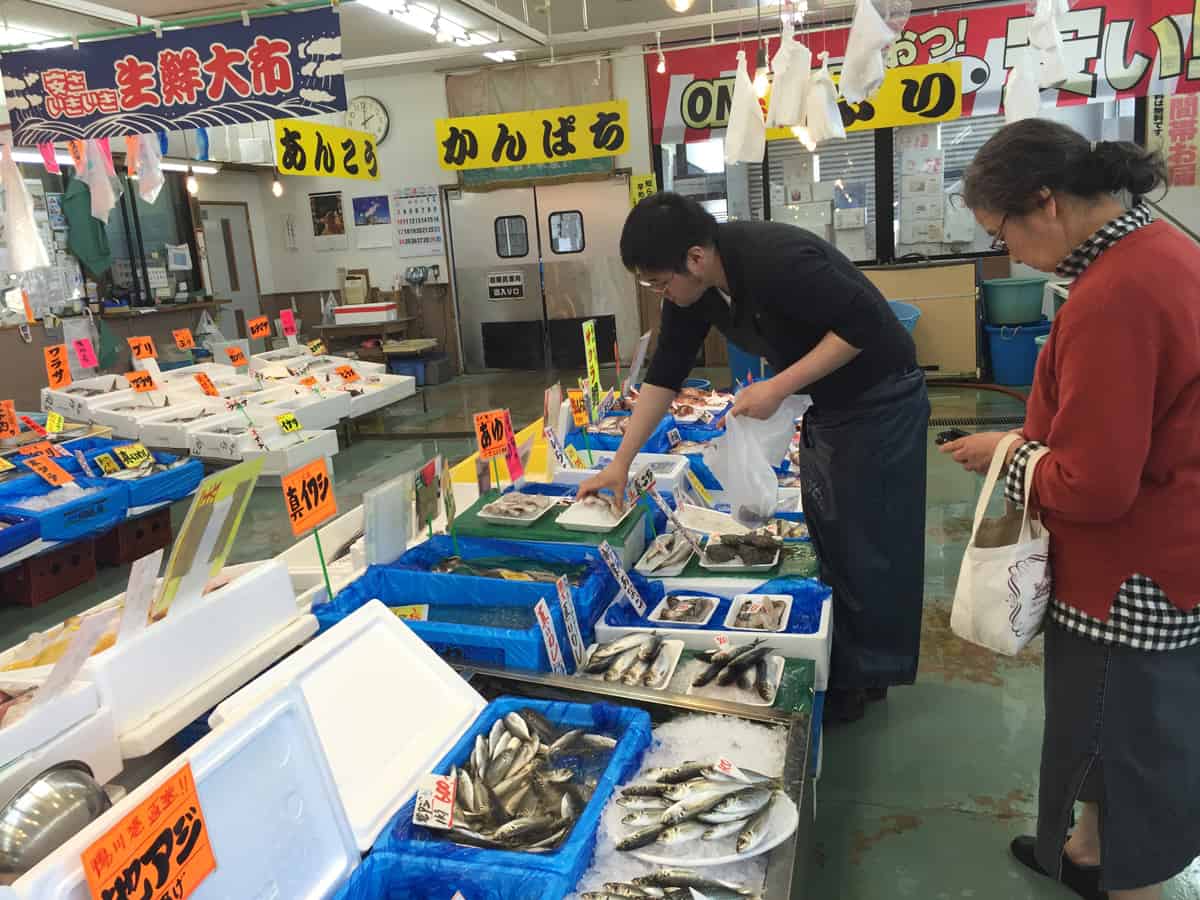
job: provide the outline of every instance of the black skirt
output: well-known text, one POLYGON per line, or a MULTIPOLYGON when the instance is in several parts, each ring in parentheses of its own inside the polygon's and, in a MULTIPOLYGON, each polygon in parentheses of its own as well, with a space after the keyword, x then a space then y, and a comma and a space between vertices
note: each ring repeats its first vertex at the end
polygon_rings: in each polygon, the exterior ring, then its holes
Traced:
POLYGON ((1158 652, 1104 645, 1070 632, 1048 618, 1046 623, 1044 680, 1045 722, 1040 774, 1037 860, 1044 870, 1058 874, 1075 801, 1097 802, 1100 806, 1101 854, 1101 887, 1106 890, 1132 890, 1164 882, 1185 869, 1200 853, 1200 669, 1200 645, 1186 649, 1158 652))

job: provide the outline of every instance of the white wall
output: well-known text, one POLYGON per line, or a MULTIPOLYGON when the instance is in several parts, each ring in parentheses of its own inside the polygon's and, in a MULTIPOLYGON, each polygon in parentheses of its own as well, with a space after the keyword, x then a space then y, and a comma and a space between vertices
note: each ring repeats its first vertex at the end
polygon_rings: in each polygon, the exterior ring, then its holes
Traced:
POLYGON ((631 46, 618 51, 618 58, 612 60, 613 98, 628 100, 630 121, 628 150, 616 159, 617 168, 629 168, 634 175, 653 173, 650 137, 650 122, 644 58, 640 55, 632 56, 620 56, 626 53, 641 53, 641 46, 631 46))

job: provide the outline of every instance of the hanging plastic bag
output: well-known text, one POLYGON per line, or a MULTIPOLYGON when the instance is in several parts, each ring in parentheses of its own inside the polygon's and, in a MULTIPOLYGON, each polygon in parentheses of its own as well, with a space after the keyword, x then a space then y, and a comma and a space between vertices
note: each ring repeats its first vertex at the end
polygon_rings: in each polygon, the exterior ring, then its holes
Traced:
POLYGON ((93 217, 106 224, 110 213, 117 201, 118 195, 113 186, 113 182, 106 169, 102 149, 96 140, 85 141, 86 149, 85 172, 83 178, 89 189, 91 196, 91 213, 93 217))
POLYGON ((725 138, 725 159, 728 166, 744 162, 760 163, 764 156, 766 144, 766 130, 761 107, 748 72, 745 51, 738 50, 737 59, 737 68, 733 95, 725 138))
POLYGON ((49 259, 46 248, 39 234, 33 213, 32 202, 20 172, 12 157, 10 146, 5 144, 0 159, 0 184, 4 189, 6 213, 6 233, 9 255, 8 271, 16 273, 49 266, 49 259))
POLYGON ((1010 73, 1004 92, 1005 122, 1009 124, 1025 119, 1038 117, 1041 106, 1038 79, 1040 64, 1036 48, 1025 48, 1010 73))
POLYGON ((831 139, 844 139, 846 135, 838 103, 837 89, 834 84, 828 68, 828 52, 822 52, 819 56, 823 65, 813 76, 807 92, 806 113, 807 126, 811 141, 815 144, 831 139))
POLYGON ((734 518, 751 528, 760 527, 777 509, 778 479, 773 466, 784 458, 795 430, 795 421, 812 402, 808 396, 794 395, 787 398, 770 418, 763 420, 743 416, 726 418, 726 434, 716 442, 715 452, 704 460, 723 487, 734 518))
POLYGON ((858 0, 849 36, 839 85, 842 96, 850 103, 860 103, 874 95, 882 84, 886 73, 884 55, 897 36, 871 0, 858 0))
POLYGON ((811 80, 812 54, 806 46, 794 40, 791 21, 785 21, 780 47, 773 59, 774 76, 767 118, 767 127, 800 127, 805 125, 806 99, 811 80))
POLYGON ((1040 61, 1038 82, 1041 89, 1060 85, 1068 79, 1070 73, 1065 59, 1065 47, 1058 23, 1059 10, 1062 5, 1062 0, 1038 0, 1029 35, 1030 44, 1039 50, 1040 61))
POLYGON ((165 181, 161 166, 160 142, 152 136, 147 136, 138 142, 138 170, 139 174, 138 185, 139 196, 147 203, 153 204, 157 198, 165 181))

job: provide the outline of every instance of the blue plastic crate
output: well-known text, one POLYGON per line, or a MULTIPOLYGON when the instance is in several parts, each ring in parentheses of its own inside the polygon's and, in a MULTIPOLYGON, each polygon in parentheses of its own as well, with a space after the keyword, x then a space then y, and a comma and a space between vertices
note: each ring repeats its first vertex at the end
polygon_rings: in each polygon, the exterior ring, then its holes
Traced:
POLYGON ((0 520, 6 527, 0 530, 0 557, 15 551, 40 537, 40 530, 37 520, 23 516, 4 514, 0 514, 0 520))
POLYGON ((380 851, 368 855, 332 900, 449 900, 457 891, 467 900, 560 900, 574 889, 574 885, 551 873, 493 865, 483 868, 458 861, 380 851))
POLYGON ((16 507, 14 503, 29 497, 45 495, 56 489, 36 475, 29 475, 0 484, 0 514, 36 519, 42 539, 53 541, 73 541, 107 531, 124 520, 128 502, 128 492, 122 485, 99 479, 80 477, 75 482, 84 488, 100 488, 97 492, 54 508, 40 511, 16 507))
POLYGON ((480 848, 457 845, 412 822, 414 802, 410 800, 387 824, 374 849, 455 862, 484 870, 494 866, 513 867, 555 875, 574 885, 589 866, 594 853, 600 817, 616 786, 635 774, 651 741, 651 723, 649 715, 643 710, 606 704, 581 704, 513 697, 502 697, 493 701, 483 710, 469 729, 432 771, 441 774, 447 773, 452 765, 462 765, 469 756, 476 734, 487 734, 495 721, 510 712, 526 708, 533 708, 558 728, 581 728, 617 736, 618 743, 603 771, 599 773, 594 793, 570 833, 555 851, 543 853, 528 853, 480 848))
MULTIPOLYGON (((586 444, 582 428, 574 427, 567 435, 566 444, 573 446, 579 451, 584 451, 588 445, 592 450, 615 451, 620 447, 623 437, 618 435, 588 434, 586 444)), ((673 417, 667 414, 661 421, 643 446, 638 452, 663 454, 669 451, 670 445, 667 433, 675 426, 673 417)), ((625 412, 615 412, 606 417, 627 417, 632 414, 625 412)))
POLYGON ((387 371, 391 374, 409 376, 415 378, 417 386, 425 386, 425 361, 418 359, 388 357, 387 364, 387 371))

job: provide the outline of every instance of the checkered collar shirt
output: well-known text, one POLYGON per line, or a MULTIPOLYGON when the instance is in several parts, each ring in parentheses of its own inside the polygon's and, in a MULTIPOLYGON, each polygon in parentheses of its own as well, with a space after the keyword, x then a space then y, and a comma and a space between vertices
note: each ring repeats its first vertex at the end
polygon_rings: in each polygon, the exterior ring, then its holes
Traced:
POLYGON ((1111 220, 1086 239, 1058 264, 1055 273, 1061 277, 1075 278, 1082 274, 1090 264, 1106 250, 1122 238, 1144 226, 1150 224, 1153 219, 1149 206, 1142 202, 1111 220))

